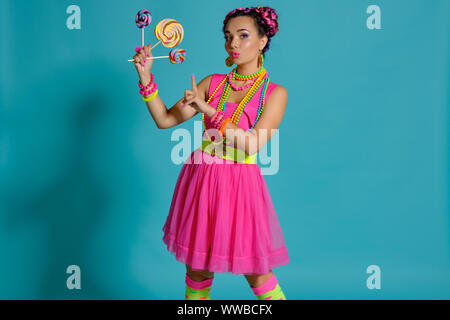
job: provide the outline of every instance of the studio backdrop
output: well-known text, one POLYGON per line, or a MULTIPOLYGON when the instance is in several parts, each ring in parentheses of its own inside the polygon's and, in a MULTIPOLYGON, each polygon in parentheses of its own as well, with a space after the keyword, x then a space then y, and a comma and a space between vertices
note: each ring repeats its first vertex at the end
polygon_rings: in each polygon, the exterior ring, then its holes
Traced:
MULTIPOLYGON (((152 13, 152 23, 144 29, 145 44, 159 42, 154 33, 157 22, 170 17, 183 25, 184 38, 176 48, 186 50, 184 63, 171 63, 170 58, 154 59, 152 71, 159 86, 159 95, 169 109, 190 90, 192 73, 198 82, 210 74, 228 74, 222 28, 225 14, 238 7, 270 6, 278 12, 279 31, 273 38, 263 63, 272 81, 288 90, 287 108, 280 127, 257 160, 269 188, 289 254, 290 262, 273 270, 288 299, 450 299, 449 140, 449 38, 450 2, 446 0, 366 0, 189 1, 30 0, 25 2, 1 0, 0 9, 0 299, 184 299, 185 267, 164 247, 162 230, 182 163, 198 145, 202 129, 201 114, 171 129, 158 129, 140 95, 136 70, 131 60, 142 40, 142 30, 136 27, 135 15, 144 8, 152 13), (178 148, 182 141, 191 143, 187 153, 178 148)), ((255 299, 243 275, 216 273, 212 299, 255 299)), ((168 56, 171 49, 160 44, 152 50, 154 56, 168 56)))

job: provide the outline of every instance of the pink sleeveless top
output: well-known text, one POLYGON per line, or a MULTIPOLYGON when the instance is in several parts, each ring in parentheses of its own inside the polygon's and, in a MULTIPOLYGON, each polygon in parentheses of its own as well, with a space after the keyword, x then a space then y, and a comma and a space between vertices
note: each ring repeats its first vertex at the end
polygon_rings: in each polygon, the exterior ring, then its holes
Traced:
MULTIPOLYGON (((245 106, 238 123, 237 124, 239 127, 247 131, 254 125, 258 114, 258 108, 261 97, 262 92, 264 85, 261 85, 260 87, 253 96, 250 100, 245 106)), ((227 75, 225 74, 213 74, 210 85, 209 90, 208 96, 206 100, 211 96, 214 90, 227 75)), ((212 107, 217 108, 219 101, 226 84, 226 81, 218 90, 215 95, 209 103, 212 107)), ((238 106, 236 103, 226 102, 224 116, 231 118, 234 112, 238 106)), ((270 80, 265 93, 265 101, 267 101, 272 92, 276 87, 277 85, 270 80)), ((205 115, 205 119, 206 129, 214 128, 211 122, 209 116, 205 115)), ((268 76, 267 74, 265 78, 268 76)))

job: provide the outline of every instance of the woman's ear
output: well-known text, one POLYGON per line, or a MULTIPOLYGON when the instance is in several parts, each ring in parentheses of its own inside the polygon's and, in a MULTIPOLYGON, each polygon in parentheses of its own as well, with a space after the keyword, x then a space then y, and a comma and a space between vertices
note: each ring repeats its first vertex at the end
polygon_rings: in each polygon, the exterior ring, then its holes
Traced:
POLYGON ((259 49, 262 51, 266 45, 268 41, 268 39, 267 35, 264 35, 261 40, 262 44, 262 47, 259 49))

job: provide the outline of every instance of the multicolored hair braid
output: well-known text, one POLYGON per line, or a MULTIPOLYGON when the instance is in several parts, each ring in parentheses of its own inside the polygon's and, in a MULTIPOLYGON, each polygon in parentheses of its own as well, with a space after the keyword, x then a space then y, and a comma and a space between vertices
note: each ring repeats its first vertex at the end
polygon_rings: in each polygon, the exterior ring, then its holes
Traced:
POLYGON ((271 39, 279 30, 278 16, 274 8, 268 7, 262 7, 258 7, 242 8, 238 8, 231 11, 227 14, 224 20, 223 27, 223 32, 225 32, 226 25, 230 19, 239 16, 249 16, 253 17, 256 23, 259 34, 261 37, 265 35, 268 37, 268 41, 266 45, 262 51, 264 57, 266 52, 270 46, 271 39))

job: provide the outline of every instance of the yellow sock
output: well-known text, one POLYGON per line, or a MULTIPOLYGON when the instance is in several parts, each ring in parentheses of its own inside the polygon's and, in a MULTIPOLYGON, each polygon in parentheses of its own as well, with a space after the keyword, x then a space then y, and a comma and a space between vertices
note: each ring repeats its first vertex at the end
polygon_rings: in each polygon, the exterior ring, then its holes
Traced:
POLYGON ((212 284, 214 278, 207 279, 203 281, 194 281, 189 277, 187 273, 186 274, 186 284, 185 299, 188 300, 211 300, 210 297, 210 292, 212 284))
POLYGON ((274 274, 273 274, 271 278, 266 281, 265 283, 260 286, 256 288, 252 288, 252 289, 258 300, 286 300, 286 298, 278 283, 278 282, 274 274))

